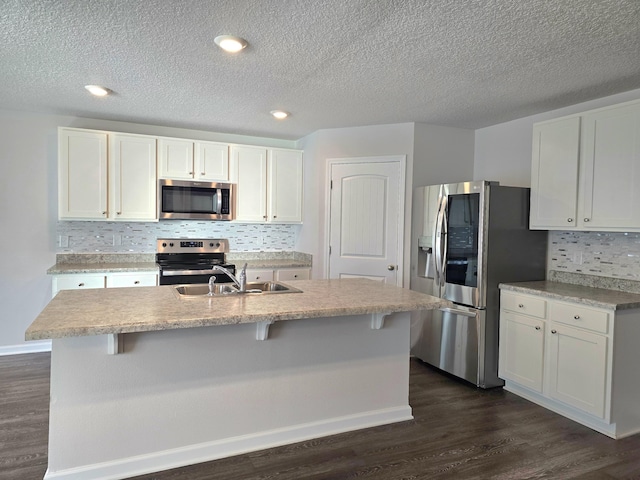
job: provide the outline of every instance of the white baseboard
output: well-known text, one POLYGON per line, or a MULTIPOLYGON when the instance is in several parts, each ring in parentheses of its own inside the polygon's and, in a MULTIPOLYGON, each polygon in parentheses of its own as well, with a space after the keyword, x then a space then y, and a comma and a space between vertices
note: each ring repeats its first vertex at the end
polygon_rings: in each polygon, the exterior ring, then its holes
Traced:
POLYGON ((31 353, 46 352, 51 352, 51 340, 43 340, 41 341, 31 341, 27 343, 19 345, 0 346, 0 356, 4 356, 11 355, 31 353))
POLYGON ((298 425, 262 432, 163 451, 70 469, 52 472, 48 469, 43 480, 84 480, 88 478, 95 480, 116 480, 171 469, 284 445, 321 437, 413 419, 411 406, 403 406, 298 425))

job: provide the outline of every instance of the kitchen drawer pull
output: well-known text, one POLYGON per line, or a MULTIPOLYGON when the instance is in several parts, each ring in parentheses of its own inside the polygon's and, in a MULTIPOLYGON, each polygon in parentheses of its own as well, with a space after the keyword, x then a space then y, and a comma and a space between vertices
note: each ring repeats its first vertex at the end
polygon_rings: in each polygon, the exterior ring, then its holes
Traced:
POLYGON ((141 281, 137 280, 135 281, 134 282, 135 286, 136 285, 140 284, 140 282, 141 281))
POLYGON ((591 220, 588 218, 584 218, 584 222, 588 222, 591 220))
POLYGON ((578 315, 574 315, 574 317, 572 317, 576 320, 579 320, 580 318, 580 316, 578 315))
POLYGON ((552 334, 556 334, 557 332, 557 330, 553 329, 551 331, 552 334))
POLYGON ((568 218, 567 221, 568 222, 570 223, 574 221, 574 219, 572 218, 568 218))
POLYGON ((524 308, 524 305, 522 304, 518 304, 518 308, 524 308))
POLYGON ((540 332, 541 328, 540 326, 536 326, 535 328, 538 332, 539 330, 540 332))
POLYGON ((84 284, 86 283, 82 282, 78 284, 79 287, 83 287, 86 285, 84 284))

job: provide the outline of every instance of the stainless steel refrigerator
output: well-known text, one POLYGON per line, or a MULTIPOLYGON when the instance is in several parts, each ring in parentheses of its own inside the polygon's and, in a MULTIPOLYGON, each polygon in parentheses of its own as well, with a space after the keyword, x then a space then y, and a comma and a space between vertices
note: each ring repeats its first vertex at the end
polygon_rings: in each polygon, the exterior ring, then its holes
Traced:
POLYGON ((413 319, 411 336, 412 354, 424 361, 483 388, 499 386, 504 383, 498 376, 499 283, 519 281, 540 280, 545 279, 547 232, 528 230, 529 208, 529 188, 501 186, 496 182, 477 181, 420 187, 414 190, 412 218, 411 289, 450 300, 455 306, 431 311, 416 312, 413 319))

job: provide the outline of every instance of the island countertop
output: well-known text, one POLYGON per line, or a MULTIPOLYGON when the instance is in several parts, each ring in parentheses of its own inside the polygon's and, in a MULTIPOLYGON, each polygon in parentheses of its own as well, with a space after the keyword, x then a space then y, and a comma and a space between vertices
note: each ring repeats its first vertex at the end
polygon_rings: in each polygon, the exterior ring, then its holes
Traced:
POLYGON ((107 289, 63 290, 57 294, 28 328, 24 337, 28 340, 165 330, 174 329, 311 318, 381 313, 392 313, 426 309, 434 309, 450 305, 448 301, 420 293, 366 279, 333 279, 329 280, 298 280, 285 283, 300 289, 301 293, 229 295, 212 297, 204 296, 180 298, 172 286, 140 287, 107 289))

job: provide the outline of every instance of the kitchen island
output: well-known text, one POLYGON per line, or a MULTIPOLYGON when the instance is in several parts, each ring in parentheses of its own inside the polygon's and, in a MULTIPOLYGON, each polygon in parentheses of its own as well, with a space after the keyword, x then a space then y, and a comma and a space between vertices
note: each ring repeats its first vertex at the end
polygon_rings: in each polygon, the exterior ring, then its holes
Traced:
POLYGON ((447 306, 447 301, 365 279, 289 281, 303 293, 180 297, 172 286, 61 291, 27 330, 26 339, 52 338, 50 426, 47 479, 119 479, 333 434, 412 419, 408 401, 410 311, 447 306))

